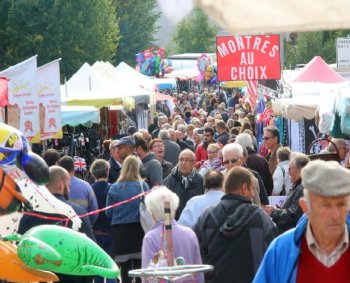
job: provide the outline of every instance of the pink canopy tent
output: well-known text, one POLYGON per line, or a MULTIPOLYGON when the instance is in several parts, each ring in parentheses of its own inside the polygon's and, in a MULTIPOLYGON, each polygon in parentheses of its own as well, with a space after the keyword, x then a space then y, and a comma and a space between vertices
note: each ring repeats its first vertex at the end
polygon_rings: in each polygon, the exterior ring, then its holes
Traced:
POLYGON ((339 83, 347 81, 337 73, 319 56, 315 56, 300 72, 297 76, 292 82, 295 83, 311 82, 328 83, 339 83))

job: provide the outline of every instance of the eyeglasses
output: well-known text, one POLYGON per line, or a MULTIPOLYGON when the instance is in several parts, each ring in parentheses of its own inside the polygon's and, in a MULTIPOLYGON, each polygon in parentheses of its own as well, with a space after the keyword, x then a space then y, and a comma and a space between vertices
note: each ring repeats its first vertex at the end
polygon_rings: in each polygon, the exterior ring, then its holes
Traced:
POLYGON ((179 159, 179 162, 188 163, 192 162, 195 160, 189 159, 179 159))
POLYGON ((289 172, 290 170, 298 167, 295 166, 290 166, 288 169, 289 172))
POLYGON ((206 153, 211 154, 215 154, 219 151, 209 151, 206 153))
POLYGON ((267 141, 268 140, 273 138, 275 137, 263 137, 263 140, 267 141))
POLYGON ((238 162, 240 160, 238 159, 233 159, 229 160, 226 160, 222 162, 227 165, 230 163, 234 164, 238 162))

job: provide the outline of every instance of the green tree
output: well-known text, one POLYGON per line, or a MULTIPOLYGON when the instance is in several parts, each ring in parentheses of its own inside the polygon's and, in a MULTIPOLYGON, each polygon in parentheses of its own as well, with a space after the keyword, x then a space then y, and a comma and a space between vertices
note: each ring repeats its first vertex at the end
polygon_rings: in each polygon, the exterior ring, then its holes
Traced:
POLYGON ((119 30, 116 18, 116 12, 111 0, 34 0, 30 1, 24 0, 2 0, 9 3, 7 18, 6 22, 0 31, 0 42, 6 41, 1 47, 4 52, 0 65, 5 67, 15 64, 38 53, 38 66, 47 63, 57 58, 62 58, 61 64, 61 76, 68 78, 79 69, 84 62, 93 63, 98 60, 108 61, 113 60, 118 45, 119 35, 119 30))
POLYGON ((336 31, 314 32, 298 33, 295 42, 287 42, 285 50, 286 50, 286 61, 285 65, 288 68, 297 64, 305 64, 309 62, 314 56, 321 56, 326 62, 330 63, 334 63, 336 59, 335 41, 337 37, 344 37, 350 32, 347 30, 340 30, 336 31))
POLYGON ((153 47, 154 36, 158 29, 156 23, 161 14, 156 11, 156 0, 114 0, 114 4, 116 8, 121 37, 116 55, 116 63, 124 61, 131 65, 135 65, 136 62, 135 55, 140 52, 153 47))
POLYGON ((197 7, 192 14, 181 23, 178 26, 172 38, 175 45, 175 49, 177 53, 200 53, 215 52, 216 36, 218 30, 218 26, 211 22, 208 18, 205 12, 198 8, 197 7))

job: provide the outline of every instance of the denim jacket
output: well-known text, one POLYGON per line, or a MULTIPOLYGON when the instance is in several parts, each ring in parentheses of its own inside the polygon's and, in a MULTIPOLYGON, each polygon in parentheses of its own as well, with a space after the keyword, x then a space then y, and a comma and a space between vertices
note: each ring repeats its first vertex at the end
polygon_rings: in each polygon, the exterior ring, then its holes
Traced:
MULTIPOLYGON (((143 190, 146 191, 149 189, 148 185, 142 181, 127 181, 125 182, 117 182, 111 185, 110 189, 107 196, 106 206, 109 206, 113 204, 127 200, 142 192, 140 183, 143 185, 143 190)), ((133 223, 140 222, 139 205, 141 199, 136 199, 132 201, 118 206, 105 211, 107 217, 111 219, 111 225, 133 223)))

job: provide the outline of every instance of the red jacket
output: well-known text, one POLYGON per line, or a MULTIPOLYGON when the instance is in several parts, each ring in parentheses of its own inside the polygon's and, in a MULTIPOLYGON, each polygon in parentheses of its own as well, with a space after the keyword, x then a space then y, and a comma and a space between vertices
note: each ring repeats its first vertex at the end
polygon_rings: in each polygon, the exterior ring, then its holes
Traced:
POLYGON ((195 152, 196 160, 195 164, 195 168, 198 169, 201 167, 202 161, 208 160, 207 151, 204 147, 203 143, 202 143, 198 145, 195 152))

